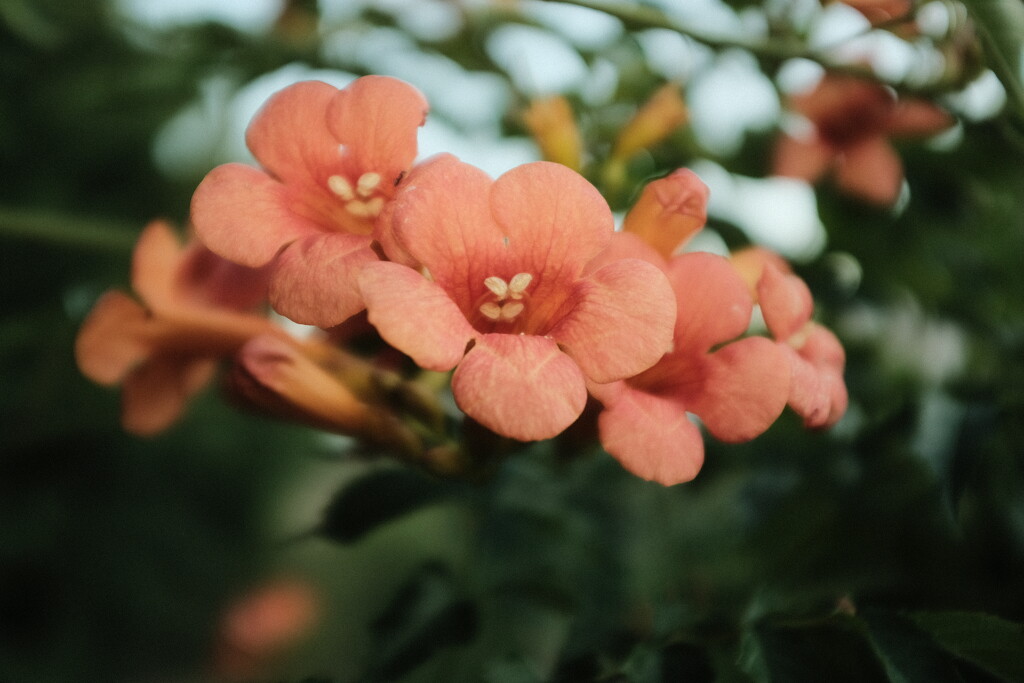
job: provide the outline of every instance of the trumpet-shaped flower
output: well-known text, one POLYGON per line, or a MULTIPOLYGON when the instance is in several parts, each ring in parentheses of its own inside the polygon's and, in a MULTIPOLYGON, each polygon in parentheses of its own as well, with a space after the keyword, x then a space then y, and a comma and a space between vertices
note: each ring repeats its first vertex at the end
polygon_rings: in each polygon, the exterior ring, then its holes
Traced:
POLYGON ((771 334, 785 352, 791 368, 791 386, 788 403, 804 420, 805 427, 824 428, 832 425, 840 419, 847 409, 848 397, 843 375, 845 363, 845 353, 841 344, 834 334, 822 325, 812 321, 813 299, 804 281, 796 275, 784 271, 768 259, 764 264, 757 286, 758 298, 766 324, 771 334))
POLYGON ((816 182, 831 170, 839 188, 852 195, 882 206, 892 205, 898 197, 903 179, 903 164, 889 141, 890 137, 919 136, 931 135, 949 127, 954 121, 948 113, 928 102, 913 99, 897 100, 892 91, 879 84, 850 76, 830 74, 822 78, 814 89, 793 98, 791 107, 812 124, 813 130, 807 135, 783 135, 775 146, 772 173, 816 182))
POLYGON ((192 202, 192 217, 198 237, 214 252, 231 261, 250 267, 271 266, 270 301, 276 311, 298 322, 326 327, 336 325, 363 308, 356 283, 360 266, 378 259, 371 246, 376 219, 417 156, 416 131, 424 121, 428 104, 415 88, 397 79, 368 75, 339 90, 323 82, 309 81, 293 85, 272 96, 248 127, 245 141, 263 169, 236 163, 223 164, 211 171, 196 189, 192 202))
MULTIPOLYGON (((764 337, 737 338, 747 332, 754 303, 746 285, 726 259, 712 254, 696 252, 678 255, 664 266, 676 295, 677 309, 673 350, 647 371, 621 381, 604 385, 591 384, 591 392, 604 406, 597 420, 601 443, 626 469, 640 477, 669 485, 692 480, 703 464, 704 447, 700 431, 686 413, 697 414, 710 433, 726 442, 748 441, 765 431, 783 411, 789 391, 789 371, 782 349, 764 337)), ((638 254, 639 246, 624 238, 622 248, 638 254)))
POLYGON ((383 338, 428 370, 455 370, 451 385, 455 399, 464 412, 494 432, 519 440, 539 440, 557 435, 581 414, 587 399, 586 382, 613 382, 649 368, 670 346, 675 309, 671 288, 661 270, 639 259, 620 259, 587 273, 584 266, 608 244, 613 232, 612 214, 600 193, 576 172, 548 161, 522 165, 493 180, 480 170, 446 155, 423 165, 394 202, 391 226, 394 242, 422 268, 383 261, 366 265, 359 280, 370 318, 383 338))
POLYGON ((709 195, 709 190, 696 174, 688 169, 681 168, 666 176, 648 183, 643 190, 639 199, 626 215, 623 225, 623 231, 634 234, 651 246, 665 259, 669 259, 675 251, 683 245, 704 226, 707 216, 706 208, 709 195))
POLYGON ((120 291, 110 291, 100 298, 84 322, 76 340, 75 353, 80 370, 92 380, 105 385, 122 385, 123 425, 130 432, 146 436, 164 430, 180 416, 189 398, 203 388, 213 375, 218 358, 231 354, 250 338, 263 333, 281 333, 264 317, 241 312, 263 301, 266 290, 266 274, 222 260, 196 242, 183 249, 169 225, 156 220, 143 231, 133 254, 132 285, 142 304, 120 291))

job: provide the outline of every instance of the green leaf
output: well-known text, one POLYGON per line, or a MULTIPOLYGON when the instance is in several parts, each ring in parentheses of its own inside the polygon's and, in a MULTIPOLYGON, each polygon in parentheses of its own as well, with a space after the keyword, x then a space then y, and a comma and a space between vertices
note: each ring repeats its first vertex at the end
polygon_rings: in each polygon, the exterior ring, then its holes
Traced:
POLYGON ((1013 109, 1018 119, 1024 121, 1024 75, 1022 69, 1024 57, 1024 4, 1017 0, 963 0, 976 25, 989 66, 1006 88, 1009 106, 1013 109))
POLYGON ((413 470, 386 468, 372 471, 339 491, 328 505, 317 531, 322 536, 341 543, 355 542, 378 527, 435 502, 442 497, 445 489, 442 485, 413 470))
POLYGON ((916 624, 952 653, 1006 680, 1017 681, 1024 680, 1024 625, 987 614, 971 612, 916 612, 910 616, 916 624))
POLYGON ((950 657, 928 634, 923 631, 908 617, 884 610, 867 609, 861 612, 859 618, 865 625, 871 644, 881 660, 892 683, 956 683, 964 681, 950 657))

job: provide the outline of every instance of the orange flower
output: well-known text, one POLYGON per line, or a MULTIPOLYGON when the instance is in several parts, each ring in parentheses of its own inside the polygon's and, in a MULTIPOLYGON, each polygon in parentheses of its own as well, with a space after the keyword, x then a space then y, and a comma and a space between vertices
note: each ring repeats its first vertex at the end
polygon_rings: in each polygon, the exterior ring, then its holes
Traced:
POLYGON ((336 325, 363 309, 356 282, 361 265, 379 259, 371 247, 377 218, 416 157, 416 133, 427 113, 427 102, 415 88, 397 79, 366 75, 342 90, 318 81, 301 82, 274 94, 255 117, 246 132, 246 143, 264 169, 231 162, 213 169, 196 189, 192 202, 192 217, 199 239, 216 253, 233 262, 252 267, 271 266, 270 301, 275 310, 297 322, 327 327, 336 325))
POLYGON ((890 137, 931 135, 949 127, 954 121, 947 112, 924 100, 898 100, 890 89, 873 82, 845 75, 827 74, 812 91, 793 97, 792 108, 813 124, 814 131, 806 136, 783 135, 777 142, 774 152, 773 173, 815 182, 831 170, 839 187, 852 195, 882 206, 891 206, 898 197, 903 179, 902 163, 889 141, 890 137))
POLYGON ((234 353, 246 340, 263 333, 283 334, 267 318, 240 312, 255 307, 266 295, 266 273, 226 262, 195 242, 182 249, 170 225, 155 220, 142 232, 133 254, 132 285, 142 304, 120 291, 109 291, 100 298, 84 322, 76 340, 75 353, 79 369, 92 380, 104 385, 122 385, 123 423, 126 430, 141 435, 151 435, 168 427, 181 415, 189 398, 203 388, 213 375, 217 359, 234 353))
POLYGON ((707 216, 706 208, 709 192, 707 186, 689 169, 679 169, 670 175, 647 184, 637 202, 626 215, 623 225, 623 231, 635 234, 652 247, 666 260, 704 226, 707 216))
POLYGON ((880 24, 909 16, 913 7, 913 0, 841 0, 841 2, 861 12, 874 25, 880 24))
POLYGON ((537 143, 545 160, 560 163, 578 172, 582 169, 583 145, 571 108, 567 100, 561 96, 552 96, 546 98, 534 100, 523 114, 524 121, 537 143))

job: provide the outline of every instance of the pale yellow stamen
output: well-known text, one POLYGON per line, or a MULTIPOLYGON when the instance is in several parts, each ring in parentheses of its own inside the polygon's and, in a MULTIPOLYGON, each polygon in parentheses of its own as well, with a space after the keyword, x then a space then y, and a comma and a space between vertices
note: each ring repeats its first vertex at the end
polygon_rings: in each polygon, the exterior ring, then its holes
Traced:
POLYGON ((509 290, 509 286, 504 279, 496 276, 492 276, 484 279, 484 285, 497 297, 499 301, 506 298, 509 290))
POLYGON ((345 209, 354 216, 362 218, 369 218, 373 216, 367 203, 357 200, 346 202, 345 209))
POLYGON ((380 174, 375 172, 370 172, 362 174, 357 182, 356 192, 363 197, 369 197, 374 191, 380 183, 382 178, 380 174))
POLYGON ((378 196, 365 202, 366 209, 371 216, 375 217, 379 215, 383 207, 385 201, 383 197, 378 196))
POLYGON ((479 309, 484 316, 492 320, 498 320, 502 315, 502 307, 495 303, 491 302, 488 302, 481 305, 479 309))
POLYGON ((337 196, 344 200, 353 200, 355 196, 351 183, 345 178, 339 175, 332 175, 327 179, 328 188, 337 196))
POLYGON ((521 299, 526 289, 532 281, 533 277, 530 273, 517 273, 511 280, 508 285, 508 293, 511 298, 516 300, 521 299))
POLYGON ((503 320, 512 320, 524 310, 524 304, 520 302, 510 302, 501 307, 500 315, 503 320))

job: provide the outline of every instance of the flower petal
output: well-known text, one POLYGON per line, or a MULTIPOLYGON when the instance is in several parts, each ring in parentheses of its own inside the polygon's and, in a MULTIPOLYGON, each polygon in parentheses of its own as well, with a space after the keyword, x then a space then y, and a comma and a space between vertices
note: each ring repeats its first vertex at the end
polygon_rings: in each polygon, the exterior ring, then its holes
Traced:
POLYGON ((700 470, 704 457, 703 441, 698 429, 687 416, 682 404, 674 400, 626 387, 600 414, 598 419, 599 437, 604 449, 618 460, 625 469, 638 476, 667 486, 692 480, 700 470))
POLYGON ((951 114, 944 110, 925 100, 908 99, 897 102, 890 120, 888 131, 890 135, 902 137, 933 135, 950 127, 955 121, 951 114))
POLYGON ((211 379, 216 369, 216 361, 204 358, 173 356, 157 356, 140 366, 126 378, 122 388, 122 425, 126 431, 141 436, 150 436, 166 429, 181 416, 190 398, 201 390, 211 379))
POLYGON ((903 169, 901 160, 887 140, 882 137, 871 137, 853 146, 846 148, 838 160, 835 171, 837 185, 848 193, 875 204, 885 207, 894 204, 901 190, 903 178, 903 169))
POLYGON ((336 91, 327 110, 327 124, 337 142, 345 147, 346 161, 361 172, 377 172, 389 186, 394 184, 401 174, 411 165, 417 154, 417 131, 424 122, 429 108, 426 100, 417 89, 401 80, 384 76, 366 76, 358 79, 341 91, 336 91))
POLYGON ((304 236, 321 232, 317 224, 289 210, 288 190, 260 170, 242 164, 232 163, 219 166, 211 171, 197 187, 191 202, 191 217, 198 237, 210 250, 231 261, 250 267, 259 267, 269 262, 284 245, 304 236))
POLYGON ((323 182, 328 168, 339 162, 338 143, 327 127, 327 109, 339 90, 331 85, 318 81, 305 81, 290 86, 272 95, 255 116, 246 131, 246 143, 261 165, 286 184, 307 185, 323 182))
POLYGON ((780 346, 763 337, 751 337, 728 344, 712 354, 694 360, 690 367, 690 372, 676 387, 675 395, 692 412, 698 415, 713 435, 726 442, 740 442, 752 439, 764 432, 778 417, 785 407, 790 390, 790 366, 780 346))
POLYGON ((693 252, 676 256, 669 262, 668 275, 678 302, 674 344, 676 350, 688 353, 703 353, 715 345, 738 337, 748 329, 753 308, 752 298, 743 280, 726 258, 705 252, 693 252))
POLYGON ((707 215, 706 210, 710 190, 692 170, 681 168, 665 177, 652 181, 645 186, 639 199, 626 215, 623 224, 623 231, 636 234, 653 247, 667 260, 672 254, 705 225, 707 215))
POLYGON ((439 371, 450 371, 463 358, 466 346, 475 333, 456 305, 439 285, 426 279, 418 272, 405 266, 388 262, 377 262, 365 265, 359 279, 360 289, 366 304, 369 320, 387 342, 409 356, 422 368, 439 371))
POLYGON ((562 345, 590 380, 600 383, 607 383, 634 375, 650 367, 671 348, 676 312, 675 298, 665 274, 654 265, 637 259, 622 259, 609 264, 574 284, 572 297, 576 300, 569 314, 550 330, 549 335, 562 345))
POLYGON ((312 236, 292 243, 276 259, 271 281, 269 296, 271 304, 276 311, 296 322, 324 327, 334 326, 362 310, 364 306, 358 287, 358 275, 362 266, 378 260, 378 256, 370 247, 370 237, 340 233, 329 233, 312 236))
POLYGON ((781 272, 772 262, 765 262, 757 287, 758 299, 767 327, 774 338, 779 341, 786 341, 799 331, 810 319, 813 311, 813 299, 810 291, 802 279, 795 275, 781 272))
POLYGON ((587 394, 583 374, 574 361, 558 349, 554 341, 534 335, 487 334, 481 337, 459 365, 452 379, 452 389, 457 403, 465 413, 496 433, 522 441, 547 439, 559 434, 579 417, 586 403, 587 394))
POLYGON ((777 140, 773 151, 772 174, 775 175, 800 179, 813 184, 823 176, 835 157, 835 151, 815 136, 807 138, 799 138, 784 134, 777 140))
POLYGON ((114 385, 122 381, 127 374, 147 357, 152 350, 143 335, 147 317, 145 309, 129 296, 119 291, 111 290, 99 298, 80 328, 75 344, 75 358, 80 371, 92 381, 106 385, 114 385))
POLYGON ((131 276, 132 290, 150 307, 166 306, 173 295, 177 270, 182 257, 182 246, 176 234, 169 224, 164 221, 156 220, 148 224, 141 233, 133 251, 131 276))
POLYGON ((848 397, 843 375, 845 363, 845 353, 840 342, 830 330, 818 324, 812 324, 804 344, 799 349, 792 351, 790 356, 793 366, 793 377, 789 405, 804 418, 805 427, 813 428, 828 427, 838 421, 845 412, 848 404, 848 397))

